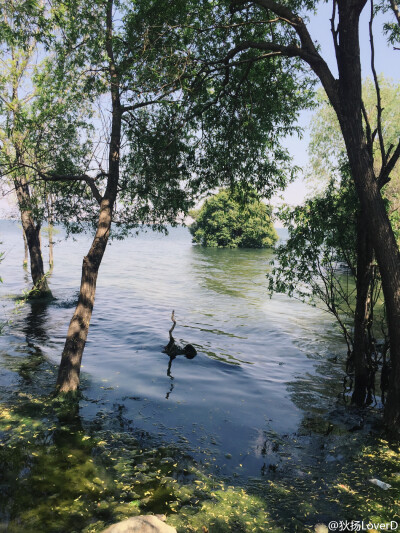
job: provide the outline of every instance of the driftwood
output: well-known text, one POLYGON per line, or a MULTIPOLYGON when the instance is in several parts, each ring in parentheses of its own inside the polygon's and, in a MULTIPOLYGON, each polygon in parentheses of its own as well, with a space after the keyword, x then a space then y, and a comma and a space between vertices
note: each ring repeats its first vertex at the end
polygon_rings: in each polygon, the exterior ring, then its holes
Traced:
POLYGON ((169 340, 168 344, 164 347, 164 351, 170 358, 174 358, 178 355, 185 355, 186 358, 190 359, 194 358, 197 354, 197 352, 193 345, 188 344, 183 347, 176 343, 172 333, 176 325, 175 315, 173 309, 171 317, 173 324, 169 331, 169 340))

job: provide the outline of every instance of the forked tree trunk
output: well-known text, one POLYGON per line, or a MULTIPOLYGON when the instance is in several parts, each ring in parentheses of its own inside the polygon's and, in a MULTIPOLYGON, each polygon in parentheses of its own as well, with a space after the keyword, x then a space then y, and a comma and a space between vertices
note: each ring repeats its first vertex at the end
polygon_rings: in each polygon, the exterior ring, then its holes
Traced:
POLYGON ((354 321, 354 338, 353 359, 355 376, 354 389, 352 396, 352 403, 358 406, 363 406, 366 402, 367 394, 370 383, 370 364, 368 352, 369 346, 367 329, 369 317, 369 301, 370 291, 373 273, 373 249, 368 235, 367 224, 364 216, 359 212, 357 219, 357 270, 356 293, 356 305, 354 321))
POLYGON ((382 280, 382 287, 386 305, 390 346, 391 371, 387 399, 385 406, 384 418, 389 430, 400 436, 400 257, 399 250, 380 190, 380 184, 375 174, 371 151, 368 146, 362 118, 362 84, 359 39, 359 18, 366 1, 362 0, 358 2, 338 2, 339 20, 339 38, 336 50, 339 78, 334 86, 329 78, 324 85, 337 114, 345 143, 351 170, 362 209, 365 214, 368 232, 375 254, 382 280))
POLYGON ((362 208, 368 214, 367 223, 368 233, 374 249, 382 281, 382 286, 387 313, 388 328, 390 343, 390 350, 391 372, 389 378, 388 392, 384 415, 385 422, 389 430, 400 436, 400 256, 398 246, 386 210, 380 191, 379 185, 374 173, 373 165, 366 146, 365 145, 358 149, 348 150, 350 162, 362 208))
POLYGON ((25 235, 30 258, 31 274, 34 287, 34 296, 50 296, 51 292, 48 285, 44 270, 40 241, 40 225, 35 223, 30 208, 30 196, 28 186, 24 177, 15 181, 15 186, 23 230, 25 235))

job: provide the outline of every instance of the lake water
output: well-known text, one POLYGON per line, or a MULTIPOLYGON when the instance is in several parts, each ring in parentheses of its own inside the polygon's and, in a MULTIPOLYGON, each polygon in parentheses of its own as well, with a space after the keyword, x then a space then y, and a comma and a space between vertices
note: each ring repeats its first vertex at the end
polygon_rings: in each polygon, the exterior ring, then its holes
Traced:
MULTIPOLYGON (((83 398, 80 405, 82 420, 95 420, 101 411, 103 418, 119 415, 135 429, 160 442, 178 446, 200 464, 207 465, 215 474, 244 481, 274 475, 277 467, 281 476, 292 470, 290 461, 301 453, 303 462, 310 449, 301 445, 301 439, 316 435, 345 432, 359 420, 357 413, 348 421, 345 415, 346 396, 342 387, 345 347, 329 316, 323 312, 282 295, 268 296, 267 277, 273 255, 271 250, 208 249, 193 245, 187 228, 175 228, 166 236, 151 232, 113 243, 107 248, 99 274, 94 311, 83 358, 82 377, 83 398), (198 354, 193 360, 180 355, 171 362, 163 350, 168 341, 172 309, 178 321, 173 336, 181 344, 192 343, 198 354), (290 441, 290 445, 278 452, 273 440, 290 441)), ((13 313, 14 297, 31 287, 29 277, 22 267, 23 247, 20 227, 14 222, 0 222, 0 240, 6 255, 1 265, 3 320, 11 317, 12 323, 1 338, 0 379, 4 388, 18 388, 24 378, 10 371, 10 360, 23 357, 34 348, 53 369, 58 364, 69 322, 77 299, 82 259, 89 246, 90 238, 84 235, 65 241, 56 234, 55 262, 50 284, 55 299, 51 302, 26 304, 17 314, 13 313)), ((322 462, 329 461, 329 451, 321 451, 322 462)))
MULTIPOLYGON (((229 471, 242 464, 249 475, 258 474, 264 462, 258 448, 265 432, 292 433, 296 431, 304 415, 291 385, 299 379, 316 375, 318 361, 325 360, 333 350, 344 350, 325 313, 283 296, 269 298, 266 277, 273 255, 270 250, 208 249, 193 245, 187 228, 175 228, 166 236, 151 232, 123 241, 112 242, 106 251, 99 275, 95 306, 83 360, 84 383, 87 388, 95 380, 96 396, 99 382, 105 400, 123 403, 127 415, 145 430, 160 433, 168 439, 184 435, 194 450, 210 449, 233 455, 222 469, 229 471), (181 344, 192 343, 199 354, 191 361, 179 355, 169 367, 169 357, 161 351, 167 343, 172 309, 178 322, 173 334, 181 344)), ((36 344, 50 360, 58 363, 79 287, 82 258, 89 248, 89 239, 80 235, 77 240, 60 241, 55 247, 55 267, 50 282, 55 300, 37 313, 35 307, 25 309, 12 325, 13 334, 23 342, 25 337, 36 344)), ((3 294, 18 294, 31 285, 21 266, 23 249, 19 226, 3 222, 0 237, 7 256, 2 264, 3 294)), ((309 395, 311 390, 303 390, 302 395, 309 395)))

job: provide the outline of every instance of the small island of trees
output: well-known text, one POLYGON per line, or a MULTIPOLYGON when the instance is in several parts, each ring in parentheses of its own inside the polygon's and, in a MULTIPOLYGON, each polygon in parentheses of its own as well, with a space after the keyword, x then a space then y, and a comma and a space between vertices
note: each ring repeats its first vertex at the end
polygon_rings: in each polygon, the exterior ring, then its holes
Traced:
POLYGON ((245 201, 241 201, 236 193, 223 188, 219 193, 207 199, 200 210, 190 212, 195 221, 190 227, 190 231, 193 237, 193 242, 209 247, 250 248, 261 248, 272 247, 278 239, 276 231, 272 224, 270 208, 259 200, 256 195, 252 195, 245 201))

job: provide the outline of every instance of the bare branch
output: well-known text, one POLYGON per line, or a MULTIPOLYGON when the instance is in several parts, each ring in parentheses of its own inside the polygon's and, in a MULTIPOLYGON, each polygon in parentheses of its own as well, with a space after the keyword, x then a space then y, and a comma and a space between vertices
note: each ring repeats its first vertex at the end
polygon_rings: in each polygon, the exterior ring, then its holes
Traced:
POLYGON ((373 141, 371 129, 367 113, 365 107, 363 100, 361 103, 362 108, 361 106, 363 116, 366 126, 366 132, 368 149, 371 157, 373 157, 373 141))
POLYGON ((390 174, 398 161, 400 157, 400 139, 396 148, 388 162, 382 168, 379 178, 379 187, 381 188, 390 181, 390 174))
POLYGON ((171 315, 171 319, 173 323, 173 326, 170 328, 169 333, 170 340, 173 342, 174 340, 172 333, 176 325, 176 322, 174 314, 174 310, 173 310, 171 315))
POLYGON ((339 45, 338 40, 338 34, 339 32, 337 27, 335 27, 336 12, 337 4, 337 0, 333 0, 332 13, 332 18, 330 19, 331 25, 331 31, 333 38, 334 45, 336 57, 338 56, 339 45))
POLYGON ((376 91, 377 103, 377 132, 378 136, 383 168, 386 164, 387 160, 384 144, 382 130, 382 109, 380 89, 378 78, 376 73, 375 64, 375 57, 374 40, 372 28, 374 15, 374 9, 373 0, 370 0, 371 11, 370 12, 369 30, 371 51, 371 68, 373 75, 374 82, 376 91))

